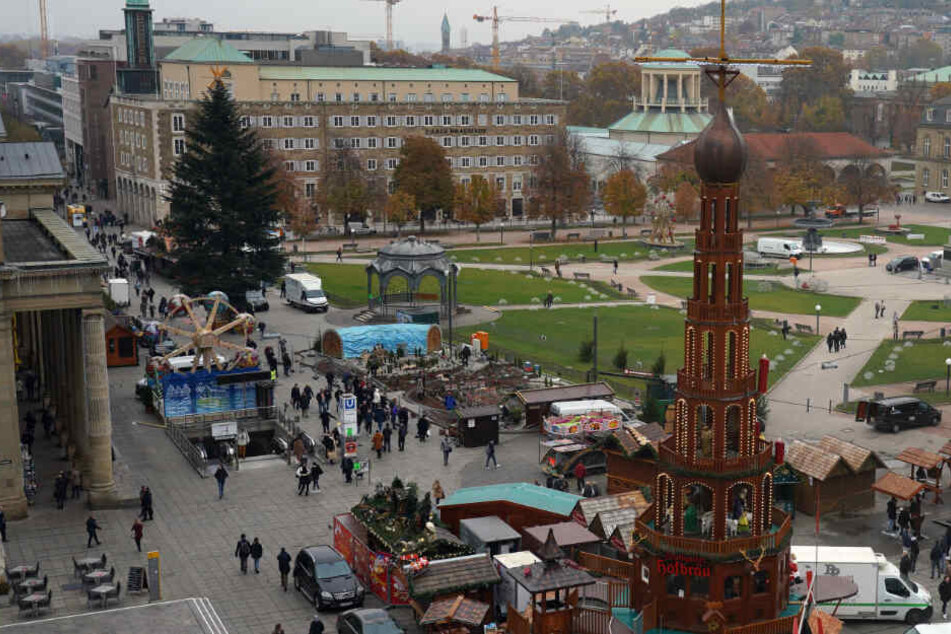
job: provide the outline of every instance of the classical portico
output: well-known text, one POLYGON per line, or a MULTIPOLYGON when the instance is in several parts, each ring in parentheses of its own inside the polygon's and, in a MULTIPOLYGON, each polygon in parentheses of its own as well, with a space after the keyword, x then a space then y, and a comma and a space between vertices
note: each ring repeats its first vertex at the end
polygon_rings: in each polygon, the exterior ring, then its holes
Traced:
POLYGON ((24 489, 20 410, 48 408, 54 415, 58 441, 63 455, 74 462, 82 472, 90 504, 95 507, 111 506, 117 501, 112 466, 111 420, 106 356, 101 274, 109 269, 106 259, 50 209, 31 209, 27 218, 0 221, 0 352, 0 503, 9 518, 21 517, 28 512, 24 489), (17 376, 26 384, 35 382, 36 401, 17 400, 17 376))

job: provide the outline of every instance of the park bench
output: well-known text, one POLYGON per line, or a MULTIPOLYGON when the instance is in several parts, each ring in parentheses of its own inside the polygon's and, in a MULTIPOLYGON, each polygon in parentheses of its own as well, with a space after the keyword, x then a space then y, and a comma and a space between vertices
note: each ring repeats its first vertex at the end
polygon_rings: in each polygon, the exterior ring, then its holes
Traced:
POLYGON ((548 278, 552 277, 552 272, 549 268, 545 267, 541 267, 541 272, 544 277, 548 277, 548 278))
POLYGON ((590 274, 591 273, 583 272, 574 272, 573 275, 575 279, 585 279, 589 280, 591 279, 590 274))
POLYGON ((902 332, 902 338, 903 340, 907 339, 912 338, 919 340, 923 337, 925 331, 921 330, 907 330, 902 332))
POLYGON ((532 238, 534 242, 546 242, 551 241, 552 237, 550 232, 546 231, 536 231, 532 233, 532 238))
POLYGON ((636 289, 630 287, 626 287, 625 289, 630 300, 636 298, 637 294, 637 293, 636 289))
POLYGON ((581 240, 581 234, 577 232, 573 232, 571 233, 567 233, 566 236, 566 241, 570 241, 573 239, 581 240))
POLYGON ((936 380, 929 380, 925 381, 920 381, 916 383, 912 393, 916 393, 926 391, 933 393, 935 389, 937 382, 936 380))
POLYGON ((684 299, 682 299, 681 301, 680 299, 681 310, 687 310, 688 304, 688 300, 684 299))
POLYGON ((795 327, 796 331, 801 333, 804 332, 812 334, 814 331, 812 326, 807 324, 797 323, 796 322, 795 327))
POLYGON ((342 246, 343 250, 348 251, 356 251, 359 245, 355 242, 350 242, 352 243, 344 243, 342 246))

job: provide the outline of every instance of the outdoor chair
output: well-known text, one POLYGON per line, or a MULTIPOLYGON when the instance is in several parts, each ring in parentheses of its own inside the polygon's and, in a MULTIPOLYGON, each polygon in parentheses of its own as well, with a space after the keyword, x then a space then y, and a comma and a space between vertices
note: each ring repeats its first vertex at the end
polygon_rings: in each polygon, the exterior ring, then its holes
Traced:
POLYGON ((106 594, 106 607, 108 607, 108 603, 109 599, 115 599, 117 604, 120 602, 121 582, 116 582, 114 590, 106 594))
POLYGON ((104 578, 104 583, 112 583, 115 578, 115 570, 114 565, 110 570, 109 576, 105 579, 104 578))
POLYGON ((40 610, 44 608, 50 608, 51 606, 52 595, 52 591, 48 589, 46 598, 38 602, 36 606, 37 610, 40 610))
POLYGON ((72 559, 74 567, 74 577, 79 577, 80 579, 85 572, 84 567, 79 565, 74 555, 72 559))

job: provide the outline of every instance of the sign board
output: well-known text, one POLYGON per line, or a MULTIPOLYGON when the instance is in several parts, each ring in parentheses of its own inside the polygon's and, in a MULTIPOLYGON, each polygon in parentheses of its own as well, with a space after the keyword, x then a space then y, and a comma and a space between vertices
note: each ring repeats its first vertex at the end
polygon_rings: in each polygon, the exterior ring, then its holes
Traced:
POLYGON ((646 303, 649 305, 656 305, 656 294, 654 293, 648 293, 646 297, 646 303))
POLYGON ((148 568, 147 575, 147 586, 149 590, 149 602, 161 600, 160 577, 160 560, 158 551, 150 551, 147 555, 148 568))
POLYGON ((474 428, 475 426, 475 420, 476 419, 471 418, 467 419, 467 427, 470 428, 474 428))
POLYGON ((216 423, 212 423, 211 429, 212 435, 215 440, 226 440, 236 438, 238 430, 236 421, 228 421, 230 422, 216 423))
POLYGON ((351 424, 356 425, 357 415, 357 400, 355 394, 349 393, 342 395, 342 404, 343 413, 342 422, 346 425, 351 424))
POLYGON ((909 240, 923 240, 926 236, 922 233, 910 233, 906 235, 906 239, 909 240))
POLYGON ((872 244, 886 244, 886 239, 884 236, 870 235, 859 235, 859 242, 863 243, 872 244))
POLYGON ((354 440, 348 440, 344 442, 344 457, 355 457, 357 454, 357 442, 354 440))

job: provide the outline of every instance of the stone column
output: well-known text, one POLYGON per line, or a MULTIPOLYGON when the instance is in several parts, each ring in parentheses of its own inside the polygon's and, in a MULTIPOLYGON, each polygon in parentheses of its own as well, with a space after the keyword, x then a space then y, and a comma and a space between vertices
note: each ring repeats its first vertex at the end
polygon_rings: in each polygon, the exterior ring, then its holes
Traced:
POLYGON ((682 74, 678 74, 678 96, 680 103, 680 108, 681 112, 685 112, 686 108, 686 100, 684 94, 684 85, 683 81, 684 77, 682 74))
POLYGON ((4 313, 0 315, 0 503, 8 520, 27 516, 27 504, 23 487, 23 468, 20 450, 20 434, 18 408, 16 393, 14 353, 12 335, 12 316, 4 313))
POLYGON ((88 429, 88 456, 87 461, 89 476, 86 486, 89 493, 89 502, 92 507, 112 507, 117 501, 112 465, 111 432, 111 417, 108 379, 106 361, 104 320, 102 309, 84 309, 82 313, 86 395, 86 429, 88 429))
POLYGON ((71 441, 74 443, 79 454, 84 460, 88 452, 88 430, 86 426, 85 405, 85 383, 84 366, 82 350, 82 324, 77 310, 70 310, 67 314, 67 341, 69 342, 67 356, 69 388, 72 399, 70 415, 71 441))
POLYGON ((667 112, 666 111, 668 96, 668 77, 666 73, 662 74, 663 88, 663 101, 661 111, 663 113, 667 112))

